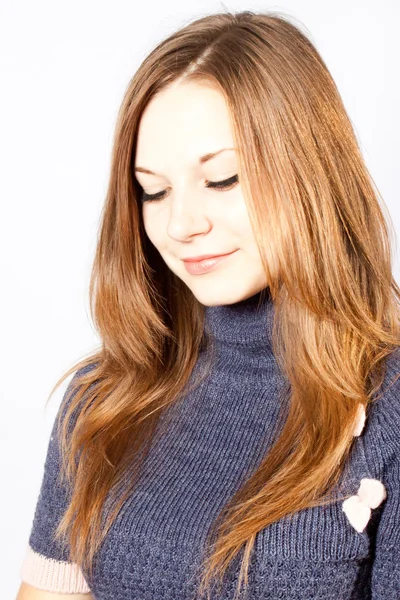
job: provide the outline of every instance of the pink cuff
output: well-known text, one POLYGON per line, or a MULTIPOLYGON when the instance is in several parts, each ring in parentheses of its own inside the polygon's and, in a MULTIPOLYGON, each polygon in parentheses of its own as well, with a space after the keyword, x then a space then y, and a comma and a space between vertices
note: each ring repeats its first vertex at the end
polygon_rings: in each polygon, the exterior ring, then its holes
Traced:
POLYGON ((68 593, 90 593, 90 589, 84 577, 80 568, 77 564, 57 560, 46 557, 34 551, 28 544, 23 562, 20 569, 21 580, 39 589, 51 592, 68 593))

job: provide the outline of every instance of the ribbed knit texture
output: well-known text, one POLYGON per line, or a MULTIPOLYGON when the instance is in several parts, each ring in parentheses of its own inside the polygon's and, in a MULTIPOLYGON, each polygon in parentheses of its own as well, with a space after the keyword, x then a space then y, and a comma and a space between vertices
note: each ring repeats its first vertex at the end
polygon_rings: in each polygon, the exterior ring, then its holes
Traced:
MULTIPOLYGON (((161 422, 149 454, 142 468, 139 484, 113 525, 96 559, 92 580, 85 573, 79 592, 90 590, 96 600, 195 600, 199 559, 208 529, 227 501, 256 468, 277 437, 287 405, 289 385, 276 363, 271 344, 274 305, 268 293, 259 308, 260 293, 233 305, 206 307, 206 329, 215 338, 216 352, 211 375, 168 410, 161 422)), ((300 511, 290 518, 284 518, 259 532, 251 560, 248 600, 399 600, 400 593, 400 381, 396 381, 368 411, 364 429, 353 445, 345 482, 349 495, 356 495, 362 478, 377 479, 385 486, 387 497, 379 507, 371 510, 371 517, 364 531, 358 532, 350 522, 339 500, 327 506, 300 511)), ((52 539, 52 534, 67 504, 67 493, 56 482, 60 461, 55 426, 49 444, 42 483, 28 545, 35 554, 28 554, 21 569, 21 577, 38 588, 66 592, 65 582, 47 579, 43 585, 48 559, 67 562, 66 549, 52 539), (36 575, 32 575, 32 555, 36 561, 36 575)), ((228 600, 234 597, 243 552, 230 565, 219 594, 215 590, 212 600, 228 600)), ((385 385, 399 374, 400 356, 398 352, 389 359, 385 385)), ((200 356, 193 374, 200 372, 207 355, 205 350, 200 356)), ((70 575, 62 564, 67 581, 70 575)))

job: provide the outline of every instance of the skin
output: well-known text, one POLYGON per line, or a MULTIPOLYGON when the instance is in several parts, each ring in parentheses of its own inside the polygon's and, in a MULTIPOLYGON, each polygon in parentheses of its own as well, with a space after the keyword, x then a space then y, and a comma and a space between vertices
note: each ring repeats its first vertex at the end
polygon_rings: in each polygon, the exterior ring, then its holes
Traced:
POLYGON ((199 302, 207 306, 232 304, 248 298, 268 286, 249 218, 247 208, 239 181, 222 191, 205 187, 208 181, 219 182, 238 174, 238 156, 236 150, 223 151, 203 164, 199 164, 199 157, 222 149, 235 147, 229 109, 222 94, 213 88, 197 83, 179 82, 171 85, 151 99, 142 116, 139 126, 135 162, 135 166, 152 170, 157 176, 134 170, 137 181, 147 195, 165 191, 161 199, 154 201, 143 201, 142 212, 146 234, 159 252, 166 264, 190 289, 199 302), (182 259, 207 254, 223 254, 236 251, 210 272, 199 275, 188 274, 182 259))

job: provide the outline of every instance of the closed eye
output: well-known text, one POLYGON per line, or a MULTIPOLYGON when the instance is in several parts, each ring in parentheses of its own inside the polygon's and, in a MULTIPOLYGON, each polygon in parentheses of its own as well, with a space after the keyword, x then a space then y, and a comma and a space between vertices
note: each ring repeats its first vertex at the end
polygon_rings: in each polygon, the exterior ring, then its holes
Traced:
MULTIPOLYGON (((216 182, 208 181, 205 187, 215 189, 219 191, 223 191, 230 187, 234 185, 238 182, 238 175, 234 175, 228 179, 216 182)), ((156 201, 162 199, 167 191, 164 190, 155 194, 148 194, 143 190, 141 195, 139 199, 142 202, 152 201, 156 201)))

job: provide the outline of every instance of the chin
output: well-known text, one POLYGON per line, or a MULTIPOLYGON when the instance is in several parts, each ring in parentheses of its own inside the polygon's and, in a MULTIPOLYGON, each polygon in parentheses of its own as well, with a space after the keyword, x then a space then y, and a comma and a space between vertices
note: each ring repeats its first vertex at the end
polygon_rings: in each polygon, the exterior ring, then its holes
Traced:
POLYGON ((227 294, 228 286, 226 283, 222 290, 218 284, 214 286, 210 283, 206 286, 204 286, 204 294, 202 290, 190 288, 193 294, 202 305, 211 307, 214 306, 223 306, 237 303, 245 299, 251 295, 250 293, 237 293, 235 294, 233 290, 227 294))

